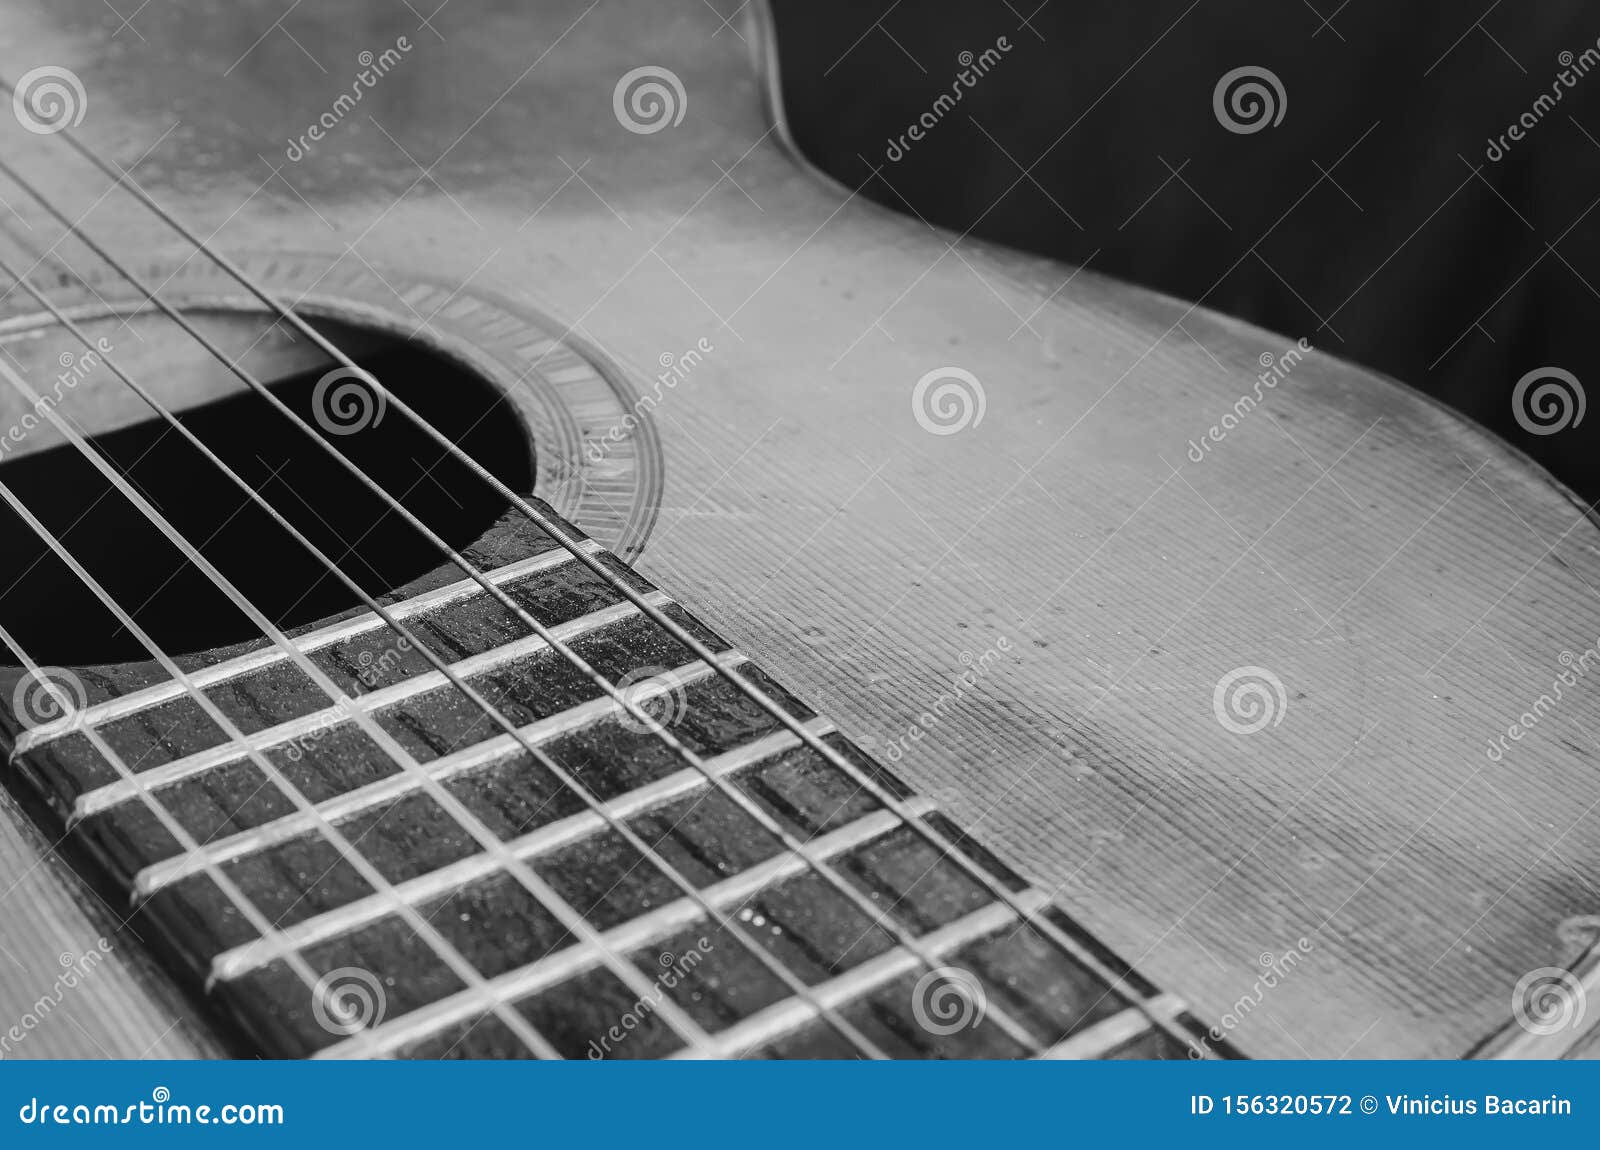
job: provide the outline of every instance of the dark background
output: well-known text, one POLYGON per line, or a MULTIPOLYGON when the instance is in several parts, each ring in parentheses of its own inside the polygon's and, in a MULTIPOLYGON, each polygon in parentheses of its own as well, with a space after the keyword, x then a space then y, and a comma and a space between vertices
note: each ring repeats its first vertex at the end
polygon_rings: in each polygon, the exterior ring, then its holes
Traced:
POLYGON ((1512 419, 1511 391, 1523 374, 1549 365, 1564 368, 1594 390, 1600 304, 1600 65, 1579 78, 1581 59, 1567 67, 1575 86, 1495 163, 1485 150, 1557 82, 1565 51, 1578 58, 1600 38, 1600 8, 1566 0, 1535 5, 1306 0, 1220 4, 1173 0, 997 0, 990 2, 777 0, 786 108, 799 146, 821 168, 880 202, 961 232, 1050 255, 1228 312, 1394 376, 1447 402, 1526 449, 1590 502, 1600 498, 1600 415, 1553 434, 1533 436, 1512 419), (1286 95, 1282 122, 1247 135, 1226 131, 1213 111, 1213 91, 1223 74, 1247 64, 1275 73, 1286 95), (1012 47, 901 160, 887 161, 886 150, 955 81, 961 52, 981 53, 1004 34, 1012 47))

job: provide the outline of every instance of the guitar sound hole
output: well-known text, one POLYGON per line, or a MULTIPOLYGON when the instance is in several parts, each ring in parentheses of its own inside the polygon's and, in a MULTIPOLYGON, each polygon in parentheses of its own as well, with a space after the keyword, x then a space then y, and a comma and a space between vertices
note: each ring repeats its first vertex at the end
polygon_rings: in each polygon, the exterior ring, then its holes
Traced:
MULTIPOLYGON (((338 463, 324 445, 334 447, 459 551, 471 547, 507 508, 506 502, 391 405, 354 433, 308 435, 241 382, 232 393, 176 413, 184 424, 368 593, 378 597, 432 570, 444 561, 440 552, 338 463)), ((261 630, 69 442, 0 462, 0 478, 167 654, 192 653, 261 637, 261 630)), ((361 600, 194 447, 151 411, 151 417, 91 436, 150 503, 268 618, 286 630, 359 606, 361 600)), ((80 666, 146 660, 150 652, 8 505, 0 507, 0 621, 34 660, 45 665, 80 666)), ((490 382, 421 343, 364 331, 354 359, 391 391, 516 491, 533 490, 532 446, 514 409, 490 382)), ((319 383, 334 365, 263 380, 275 395, 315 427, 362 419, 358 395, 319 422, 317 409, 339 402, 332 384, 314 405, 319 383)), ((60 413, 79 421, 90 394, 65 398, 60 413)), ((133 377, 150 386, 149 368, 133 377)), ((5 647, 0 664, 17 661, 5 647)))

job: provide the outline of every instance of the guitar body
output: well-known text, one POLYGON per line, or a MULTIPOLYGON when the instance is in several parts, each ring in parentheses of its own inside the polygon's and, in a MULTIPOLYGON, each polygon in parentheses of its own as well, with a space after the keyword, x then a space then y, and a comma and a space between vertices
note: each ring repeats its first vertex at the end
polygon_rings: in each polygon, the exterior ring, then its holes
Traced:
MULTIPOLYGON (((994 852, 1096 937, 1252 1057, 1451 1057, 1505 1024, 1519 978, 1569 959, 1560 924, 1596 912, 1595 684, 1583 682, 1493 756, 1487 751, 1600 636, 1600 535, 1588 513, 1524 456, 1406 387, 1281 336, 1086 272, 963 239, 879 207, 813 173, 785 148, 780 109, 810 78, 776 75, 771 14, 724 24, 699 0, 450 4, 427 29, 403 6, 298 7, 194 2, 151 6, 120 36, 100 3, 56 0, 13 14, 0 57, 8 79, 46 62, 72 68, 88 91, 81 136, 130 170, 148 193, 308 313, 357 331, 404 334, 512 397, 493 411, 532 443, 533 493, 684 606, 994 852), (675 73, 682 120, 630 131, 612 100, 620 78, 645 64, 675 73), (303 139, 362 66, 403 37, 410 44, 318 140, 303 139)), ((49 137, 25 134, 5 118, 5 154, 34 182, 253 362, 310 367, 293 339, 254 340, 273 318, 127 195, 49 137)), ((0 821, 5 946, 26 970, 0 969, 0 1017, 15 1017, 49 987, 59 955, 83 953, 121 917, 86 856, 51 853, 50 818, 19 782, 0 821)), ((231 1049, 135 939, 122 937, 101 966, 16 1056, 216 1055, 231 1049)), ((134 363, 160 360, 160 316, 119 323, 138 297, 8 189, 10 250, 134 363)), ((10 292, 2 337, 37 389, 72 343, 22 292, 10 292)), ((93 434, 130 426, 147 415, 100 371, 62 403, 93 434)), ((181 410, 218 398, 229 379, 174 365, 156 387, 181 410)), ((0 424, 12 425, 30 405, 7 388, 0 424)))

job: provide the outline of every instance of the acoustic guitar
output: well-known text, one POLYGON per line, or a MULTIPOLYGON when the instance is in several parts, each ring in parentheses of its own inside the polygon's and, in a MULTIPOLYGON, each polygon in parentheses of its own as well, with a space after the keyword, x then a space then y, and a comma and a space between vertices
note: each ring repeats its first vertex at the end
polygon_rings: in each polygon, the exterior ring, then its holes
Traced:
MULTIPOLYGON (((872 203, 810 169, 788 143, 782 109, 816 77, 779 74, 777 45, 804 8, 752 0, 458 0, 443 6, 168 2, 113 16, 98 0, 56 0, 9 14, 3 45, 0 385, 0 732, 8 757, 0 839, 0 1053, 7 1057, 1335 1057, 1583 1054, 1592 1032, 1600 820, 1592 816, 1600 537, 1589 511, 1515 450, 1414 392, 1310 346, 1092 273, 982 244, 872 203)), ((988 45, 930 77, 930 100, 980 80, 988 45)), ((1524 391, 1534 413, 1582 397, 1554 377, 1524 391)))

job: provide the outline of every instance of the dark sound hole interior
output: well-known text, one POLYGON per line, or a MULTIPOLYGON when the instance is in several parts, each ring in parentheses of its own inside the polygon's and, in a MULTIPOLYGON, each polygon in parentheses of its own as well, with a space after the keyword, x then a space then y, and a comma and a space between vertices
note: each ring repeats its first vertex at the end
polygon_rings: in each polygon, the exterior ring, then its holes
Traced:
MULTIPOLYGON (((379 597, 444 563, 441 553, 339 464, 326 445, 339 451, 460 552, 471 546, 508 508, 505 501, 391 405, 376 422, 354 434, 310 436, 241 383, 235 395, 178 412, 178 418, 364 590, 379 597)), ((176 655, 261 638, 262 632, 70 443, 0 463, 0 477, 166 653, 176 655)), ((205 457, 152 412, 151 420, 92 437, 125 477, 256 607, 282 629, 294 628, 360 605, 361 600, 205 457)), ((38 664, 70 666, 146 660, 151 653, 7 505, 0 506, 0 621, 38 664)), ((531 492, 534 472, 530 443, 515 412, 497 388, 447 357, 401 338, 374 341, 367 332, 357 363, 515 491, 531 492)), ((331 363, 305 373, 264 381, 281 400, 315 427, 312 396, 331 363)), ((0 663, 17 662, 5 648, 0 663)))

